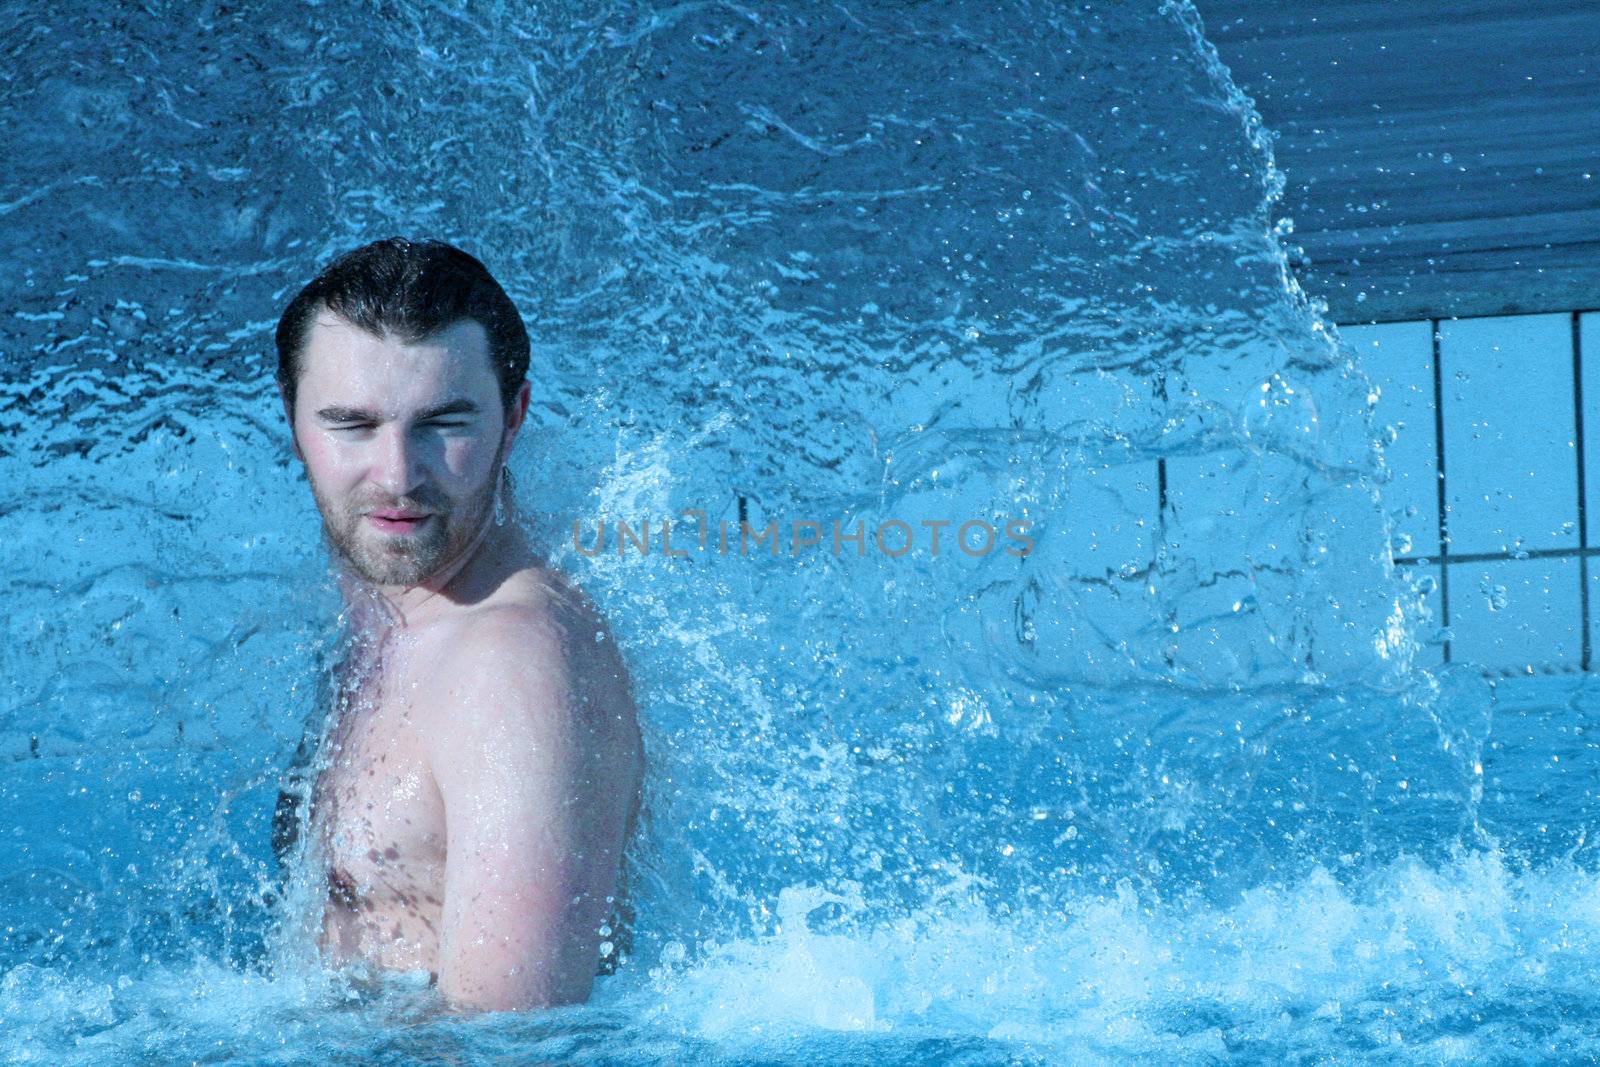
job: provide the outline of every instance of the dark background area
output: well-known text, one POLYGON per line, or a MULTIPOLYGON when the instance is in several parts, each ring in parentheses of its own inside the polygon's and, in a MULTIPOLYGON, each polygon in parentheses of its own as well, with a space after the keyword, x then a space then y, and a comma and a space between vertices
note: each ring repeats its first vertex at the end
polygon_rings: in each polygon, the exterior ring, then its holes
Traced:
POLYGON ((1288 180, 1279 211, 1295 223, 1289 243, 1305 250, 1296 272, 1308 292, 1327 301, 1333 320, 1344 323, 1593 308, 1600 305, 1600 9, 1590 0, 1465 0, 1447 5, 1406 0, 1335 0, 1289 5, 1270 0, 1197 0, 1210 40, 1276 136, 1276 160, 1288 180))

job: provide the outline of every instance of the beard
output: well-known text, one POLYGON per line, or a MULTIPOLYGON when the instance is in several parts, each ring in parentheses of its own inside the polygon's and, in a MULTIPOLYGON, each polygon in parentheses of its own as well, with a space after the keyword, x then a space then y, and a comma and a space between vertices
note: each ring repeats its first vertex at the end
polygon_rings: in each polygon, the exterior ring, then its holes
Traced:
POLYGON ((375 585, 415 587, 437 574, 468 549, 490 515, 498 482, 498 463, 489 478, 464 499, 454 502, 433 490, 402 498, 369 498, 347 504, 326 500, 313 483, 312 490, 323 521, 323 532, 332 552, 359 577, 375 585), (375 528, 364 516, 371 510, 405 510, 429 512, 429 518, 412 531, 388 534, 375 528))

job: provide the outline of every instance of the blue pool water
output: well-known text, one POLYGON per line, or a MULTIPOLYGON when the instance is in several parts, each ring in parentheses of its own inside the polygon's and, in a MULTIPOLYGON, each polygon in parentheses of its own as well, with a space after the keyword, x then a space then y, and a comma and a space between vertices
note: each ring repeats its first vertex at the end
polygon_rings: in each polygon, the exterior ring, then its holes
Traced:
POLYGON ((153 3, 0 6, 7 58, 0 199, 0 555, 8 580, 0 654, 0 1053, 9 1063, 487 1061, 950 1064, 1337 1059, 1455 1062, 1595 1054, 1600 937, 1594 695, 1579 678, 1494 681, 1469 663, 1422 671, 1417 649, 1440 638, 1416 579, 1390 563, 1383 444, 1368 377, 1288 276, 1269 138, 1181 3, 322 5, 262 9, 153 3), (322 973, 297 935, 306 903, 269 848, 270 812, 337 642, 339 602, 270 383, 272 325, 292 291, 335 252, 388 233, 440 235, 481 255, 525 310, 535 339, 535 424, 514 460, 528 522, 610 613, 639 683, 649 757, 648 821, 632 857, 638 920, 632 959, 583 1007, 463 1020, 432 1017, 429 992, 403 976, 377 988, 322 973), (581 555, 570 542, 572 520, 739 519, 757 522, 1032 521, 1032 554, 967 554, 581 555))

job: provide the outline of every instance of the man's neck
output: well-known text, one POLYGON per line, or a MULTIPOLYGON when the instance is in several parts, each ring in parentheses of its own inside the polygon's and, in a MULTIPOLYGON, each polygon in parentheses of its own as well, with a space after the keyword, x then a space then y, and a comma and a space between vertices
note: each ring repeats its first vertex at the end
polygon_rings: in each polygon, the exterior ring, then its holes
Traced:
POLYGON ((476 540, 453 561, 422 583, 415 586, 388 586, 371 584, 345 570, 340 576, 347 603, 353 607, 352 624, 360 630, 417 630, 486 598, 514 572, 535 562, 520 529, 514 524, 502 528, 488 521, 476 540))

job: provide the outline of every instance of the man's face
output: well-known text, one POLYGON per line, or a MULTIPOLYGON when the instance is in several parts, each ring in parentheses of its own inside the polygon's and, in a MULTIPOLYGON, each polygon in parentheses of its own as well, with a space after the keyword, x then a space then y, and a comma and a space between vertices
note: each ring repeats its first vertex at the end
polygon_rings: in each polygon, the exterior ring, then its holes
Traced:
POLYGON ((324 309, 310 330, 303 355, 292 422, 297 445, 330 542, 358 574, 382 586, 414 586, 423 583, 460 557, 483 527, 493 505, 503 438, 509 444, 497 382, 490 368, 485 328, 473 320, 461 320, 417 343, 374 337, 324 309))

